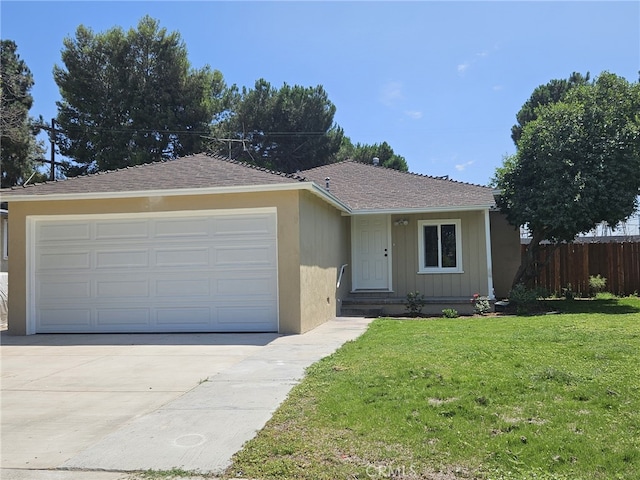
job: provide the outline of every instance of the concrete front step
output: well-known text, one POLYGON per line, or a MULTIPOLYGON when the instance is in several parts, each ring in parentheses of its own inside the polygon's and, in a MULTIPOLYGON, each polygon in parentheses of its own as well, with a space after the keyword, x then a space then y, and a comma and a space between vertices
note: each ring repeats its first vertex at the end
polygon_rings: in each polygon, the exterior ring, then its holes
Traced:
POLYGON ((352 306, 344 307, 344 305, 341 311, 341 315, 347 317, 356 317, 375 318, 383 315, 383 308, 365 308, 352 306))
MULTIPOLYGON (((404 315, 408 314, 406 297, 378 296, 369 293, 365 294, 353 294, 342 300, 341 316, 357 316, 374 317, 387 315, 394 316, 404 315)), ((471 298, 461 297, 426 297, 424 300, 424 306, 422 310, 422 314, 427 315, 441 315, 443 309, 454 309, 461 315, 470 315, 474 313, 474 306, 471 298)))

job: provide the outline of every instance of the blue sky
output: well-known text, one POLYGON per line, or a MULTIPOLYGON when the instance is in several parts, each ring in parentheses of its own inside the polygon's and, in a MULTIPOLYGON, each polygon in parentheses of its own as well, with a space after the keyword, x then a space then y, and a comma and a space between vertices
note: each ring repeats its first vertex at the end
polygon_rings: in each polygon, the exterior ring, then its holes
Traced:
POLYGON ((208 65, 222 72, 227 83, 251 87, 259 77, 278 87, 285 83, 307 86, 322 85, 337 108, 335 119, 354 143, 389 143, 397 153, 405 157, 412 172, 433 175, 447 175, 458 180, 486 185, 504 156, 515 152, 509 133, 517 112, 536 86, 555 78, 566 78, 574 71, 591 73, 592 77, 606 70, 637 82, 640 68, 640 1, 509 2, 505 1, 441 2, 225 2, 203 1, 105 2, 1 1, 1 38, 14 40, 35 78, 33 116, 54 117, 59 94, 51 73, 55 63, 61 65, 60 54, 65 36, 72 36, 80 23, 100 33, 114 26, 133 28, 145 13, 159 20, 162 27, 181 33, 193 68, 208 65))

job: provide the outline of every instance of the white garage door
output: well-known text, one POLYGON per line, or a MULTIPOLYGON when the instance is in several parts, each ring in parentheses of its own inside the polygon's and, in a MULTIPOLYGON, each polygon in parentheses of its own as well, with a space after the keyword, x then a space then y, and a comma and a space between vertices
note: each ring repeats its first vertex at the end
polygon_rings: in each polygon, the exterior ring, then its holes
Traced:
POLYGON ((256 211, 237 210, 233 211, 182 212, 122 216, 108 215, 85 217, 39 217, 31 220, 30 237, 32 251, 30 285, 32 329, 39 333, 70 332, 196 332, 274 331, 278 330, 276 216, 274 209, 256 211))

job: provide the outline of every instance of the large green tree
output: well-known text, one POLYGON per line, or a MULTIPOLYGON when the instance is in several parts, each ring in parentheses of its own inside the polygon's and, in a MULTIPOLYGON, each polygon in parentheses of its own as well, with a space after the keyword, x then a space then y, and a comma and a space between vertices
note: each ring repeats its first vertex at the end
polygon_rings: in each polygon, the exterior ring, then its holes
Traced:
POLYGON ((322 86, 311 87, 291 86, 285 83, 281 88, 276 88, 264 79, 258 79, 252 89, 244 88, 235 97, 229 118, 216 125, 216 141, 212 144, 212 148, 235 159, 244 161, 275 170, 289 173, 315 167, 330 162, 338 151, 343 137, 343 130, 333 121, 336 109, 322 86))
POLYGON ((512 127, 512 139, 516 145, 520 139, 524 126, 537 118, 539 108, 549 104, 556 103, 562 100, 568 92, 576 86, 588 84, 590 76, 589 72, 585 75, 575 72, 573 72, 568 79, 554 79, 546 84, 538 86, 516 115, 517 124, 512 127))
POLYGON ((533 260, 542 240, 548 240, 555 243, 571 240, 580 233, 589 231, 602 222, 615 225, 629 217, 638 206, 637 199, 640 192, 640 84, 631 82, 605 71, 593 82, 576 86, 566 93, 560 101, 541 105, 536 111, 536 117, 524 126, 515 155, 506 159, 504 165, 496 171, 495 184, 502 192, 498 204, 513 225, 527 225, 532 235, 525 257, 513 283, 526 283, 536 275, 536 269, 533 260))
POLYGON ((401 171, 408 171, 408 165, 404 157, 394 153, 393 149, 386 141, 379 144, 376 143, 371 145, 358 143, 353 145, 349 137, 344 136, 340 149, 336 157, 339 162, 348 159, 364 163, 371 163, 374 158, 378 158, 381 166, 394 169, 401 171))
POLYGON ((72 159, 76 164, 68 169, 69 175, 117 168, 167 159, 197 152, 202 149, 202 136, 207 134, 211 123, 225 108, 224 102, 227 89, 221 73, 207 66, 201 69, 192 68, 188 60, 186 47, 178 32, 169 33, 155 20, 146 15, 139 22, 137 28, 124 32, 119 26, 98 34, 82 25, 77 28, 74 38, 65 38, 62 53, 63 66, 54 66, 54 78, 60 89, 62 101, 58 102, 59 147, 62 154, 72 159))
POLYGON ((31 71, 17 53, 17 45, 12 40, 0 40, 0 97, 1 101, 0 124, 0 148, 1 184, 2 188, 24 183, 37 172, 35 159, 41 156, 43 152, 41 145, 37 142, 36 137, 38 130, 33 120, 29 116, 29 111, 33 103, 33 99, 30 92, 34 82, 31 71))

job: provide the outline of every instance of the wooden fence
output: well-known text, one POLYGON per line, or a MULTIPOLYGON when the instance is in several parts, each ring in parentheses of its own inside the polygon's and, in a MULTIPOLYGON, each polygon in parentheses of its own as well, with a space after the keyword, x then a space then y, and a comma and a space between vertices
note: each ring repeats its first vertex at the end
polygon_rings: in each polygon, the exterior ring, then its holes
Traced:
MULTIPOLYGON (((551 293, 560 293, 570 284, 574 292, 581 294, 589 294, 589 277, 599 275, 607 279, 605 291, 620 295, 628 295, 640 292, 640 242, 623 242, 619 243, 576 243, 562 244, 555 251, 551 245, 543 245, 536 260, 542 267, 537 276, 535 284, 551 293)), ((525 245, 522 245, 522 254, 525 250, 525 245)))

